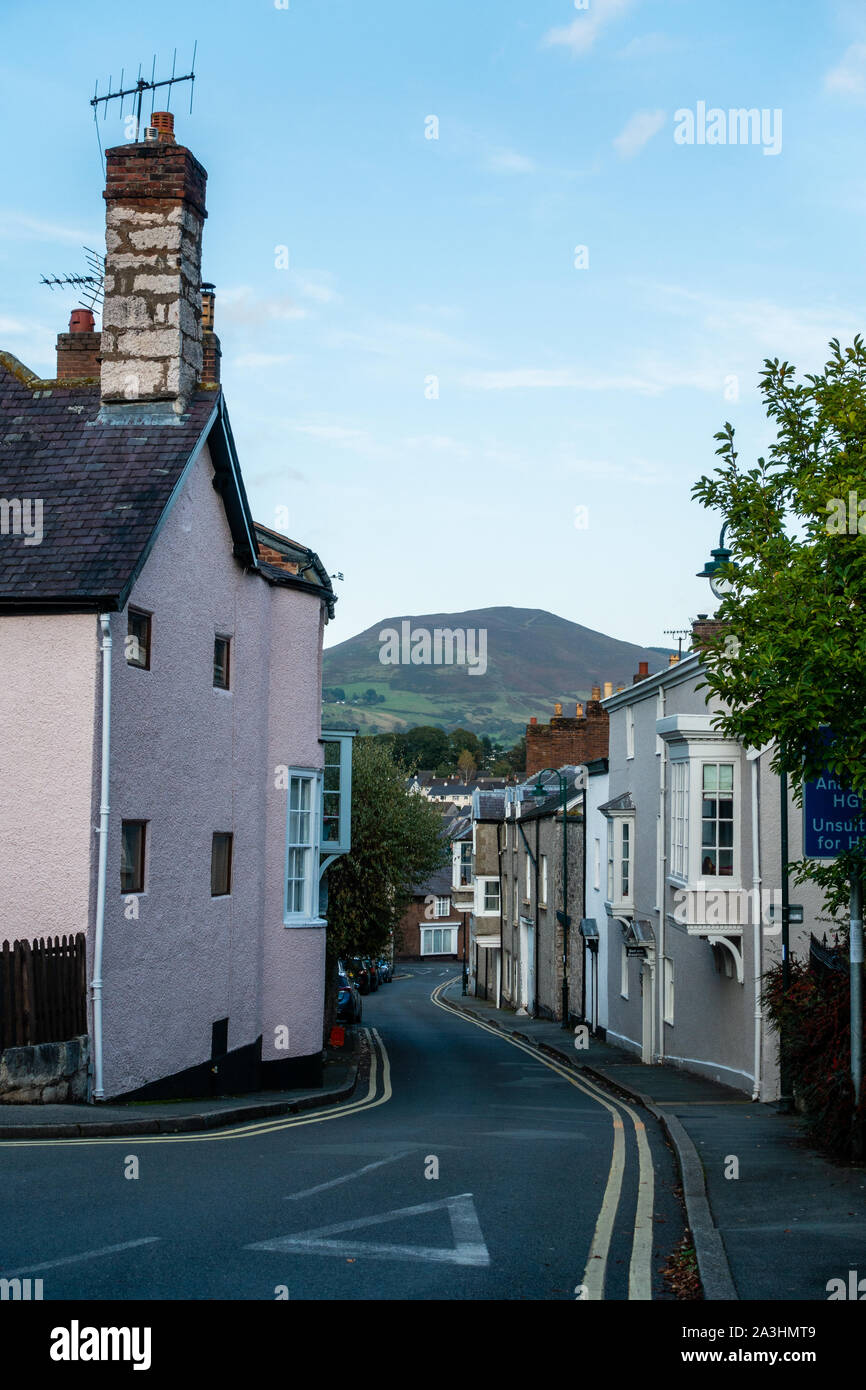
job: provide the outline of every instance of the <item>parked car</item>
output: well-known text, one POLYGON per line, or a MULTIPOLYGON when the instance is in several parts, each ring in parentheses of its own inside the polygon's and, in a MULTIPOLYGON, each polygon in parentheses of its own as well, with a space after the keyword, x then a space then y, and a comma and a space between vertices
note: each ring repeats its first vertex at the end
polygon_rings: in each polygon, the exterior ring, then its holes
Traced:
POLYGON ((369 994, 373 987, 371 980, 370 971, 365 960, 361 958, 353 958, 348 964, 348 973, 355 982, 361 995, 369 994))
POLYGON ((391 962, 382 957, 377 963, 380 975, 380 978, 383 983, 388 982, 392 982, 393 978, 393 967, 391 962))
POLYGON ((337 1022, 351 1024, 361 1022, 362 1014, 362 1005, 359 988, 355 980, 350 977, 341 963, 338 968, 338 977, 339 983, 337 1009, 337 1022))

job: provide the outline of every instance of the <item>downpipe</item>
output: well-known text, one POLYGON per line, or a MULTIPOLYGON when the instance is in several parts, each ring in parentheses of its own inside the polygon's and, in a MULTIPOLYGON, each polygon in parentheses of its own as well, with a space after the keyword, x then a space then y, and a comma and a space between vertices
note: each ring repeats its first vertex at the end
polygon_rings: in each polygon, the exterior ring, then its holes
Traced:
POLYGON ((102 1011, 103 989, 102 971, 108 852, 110 763, 111 663, 112 641, 110 631, 110 614, 101 614, 99 619, 102 635, 102 714, 101 747, 100 809, 97 897, 93 963, 93 975, 91 983, 93 1011, 93 1081, 92 1100, 104 1099, 103 1072, 103 1015, 102 1011))

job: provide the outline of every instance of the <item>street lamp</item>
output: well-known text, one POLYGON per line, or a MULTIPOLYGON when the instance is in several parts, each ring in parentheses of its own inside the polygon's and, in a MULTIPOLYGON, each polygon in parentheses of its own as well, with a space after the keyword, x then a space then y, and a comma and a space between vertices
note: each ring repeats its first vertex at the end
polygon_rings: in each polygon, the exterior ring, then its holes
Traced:
POLYGON ((725 544, 725 538, 729 523, 725 523, 721 530, 718 547, 711 551, 711 559, 705 563, 703 570, 699 572, 696 577, 708 579, 712 592, 721 601, 730 591, 731 585, 729 579, 720 576, 719 572, 731 563, 732 552, 725 544))
POLYGON ((557 777, 561 796, 563 829, 562 840, 562 910, 556 913, 557 919, 563 927, 562 983, 562 1028, 569 1030, 568 935, 571 919, 568 913, 568 863, 567 820, 568 778, 557 769, 544 769, 537 774, 538 779, 534 785, 531 793, 532 797, 541 800, 548 795, 547 789, 542 783, 541 779, 549 774, 557 777))

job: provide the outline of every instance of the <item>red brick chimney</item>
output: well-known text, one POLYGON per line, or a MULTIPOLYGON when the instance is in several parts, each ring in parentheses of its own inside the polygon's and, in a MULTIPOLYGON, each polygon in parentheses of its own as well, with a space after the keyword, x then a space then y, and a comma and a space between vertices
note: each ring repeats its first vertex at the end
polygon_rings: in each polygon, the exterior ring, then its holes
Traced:
POLYGON ((649 669, 648 662, 643 661, 639 663, 639 669, 633 678, 633 683, 637 683, 645 678, 649 676, 649 669))
POLYGON ((158 135, 106 151, 106 266, 102 342, 101 388, 103 402, 166 402, 175 413, 182 413, 202 374, 201 248, 207 173, 189 150, 175 142, 172 113, 154 112, 151 125, 158 135))
POLYGON ((707 614, 698 614, 692 625, 692 650, 698 650, 725 628, 726 624, 715 618, 709 618, 707 614))
POLYGON ((532 717, 526 731, 526 776, 530 777, 547 767, 557 768, 569 765, 578 765, 608 754, 609 716, 600 703, 601 689, 596 685, 592 690, 592 699, 587 702, 585 717, 582 704, 576 703, 576 717, 562 716, 560 704, 556 706, 557 712, 547 725, 539 725, 536 718, 532 717))
POLYGON ((59 334, 57 340, 57 380, 62 381, 89 379, 98 379, 100 374, 100 355, 101 333, 94 331, 94 317, 92 311, 85 309, 72 310, 68 332, 59 334))
POLYGON ((218 385, 220 381, 220 368, 221 352, 220 341, 214 331, 215 287, 210 282, 202 284, 201 297, 202 301, 203 361, 201 377, 202 384, 218 385))

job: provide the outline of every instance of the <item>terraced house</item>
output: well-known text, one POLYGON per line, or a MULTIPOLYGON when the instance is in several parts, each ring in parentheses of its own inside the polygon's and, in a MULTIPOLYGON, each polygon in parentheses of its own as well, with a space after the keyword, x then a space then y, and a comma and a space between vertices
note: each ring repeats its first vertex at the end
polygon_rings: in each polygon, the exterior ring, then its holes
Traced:
POLYGON ((323 866, 349 846, 351 734, 320 729, 322 638, 336 601, 326 568, 312 550, 252 520, 221 385, 211 289, 200 282, 206 172, 190 151, 175 142, 171 115, 163 114, 139 141, 107 151, 105 291, 102 332, 80 311, 58 341, 57 378, 41 380, 8 353, 0 353, 0 496, 38 501, 41 532, 0 535, 0 743, 4 773, 0 790, 0 944, 83 935, 86 950, 85 1079, 75 1078, 75 1094, 159 1096, 319 1080, 321 1064, 326 920, 320 909, 323 866))

